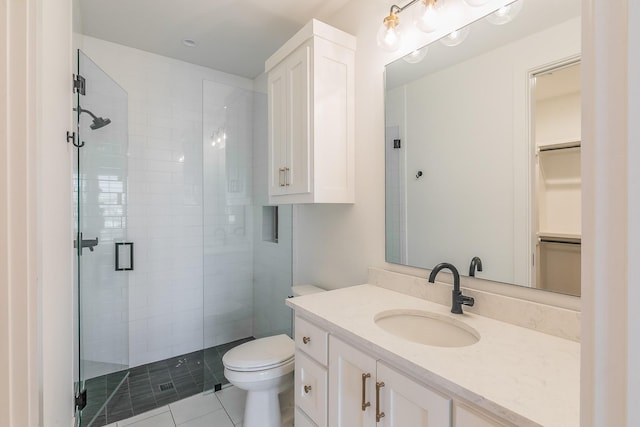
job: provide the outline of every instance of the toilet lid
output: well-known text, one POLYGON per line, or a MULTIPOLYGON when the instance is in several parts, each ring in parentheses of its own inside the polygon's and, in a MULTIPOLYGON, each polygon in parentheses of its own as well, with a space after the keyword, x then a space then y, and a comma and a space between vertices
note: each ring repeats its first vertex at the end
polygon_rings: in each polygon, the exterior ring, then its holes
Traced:
POLYGON ((257 339, 237 346, 225 353, 222 360, 225 367, 232 370, 243 371, 251 371, 265 369, 281 365, 293 359, 295 351, 295 345, 293 340, 285 334, 257 339))

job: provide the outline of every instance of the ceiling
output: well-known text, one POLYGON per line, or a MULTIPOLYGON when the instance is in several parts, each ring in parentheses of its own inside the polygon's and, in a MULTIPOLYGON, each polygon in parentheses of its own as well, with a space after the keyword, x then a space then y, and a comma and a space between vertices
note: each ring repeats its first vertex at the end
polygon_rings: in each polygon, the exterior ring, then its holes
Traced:
POLYGON ((136 0, 79 0, 75 31, 86 35, 249 78, 255 78, 264 71, 264 61, 312 18, 326 19, 350 0, 136 0), (187 47, 182 43, 182 39, 191 39, 197 42, 196 47, 187 47))

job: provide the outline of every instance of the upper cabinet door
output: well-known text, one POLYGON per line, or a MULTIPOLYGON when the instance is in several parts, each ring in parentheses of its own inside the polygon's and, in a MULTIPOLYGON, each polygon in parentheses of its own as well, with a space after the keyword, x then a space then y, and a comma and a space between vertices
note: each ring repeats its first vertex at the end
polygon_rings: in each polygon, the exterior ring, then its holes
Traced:
POLYGON ((287 136, 286 129, 287 117, 286 88, 287 90, 285 64, 280 64, 269 73, 268 78, 268 136, 269 194, 277 195, 286 193, 285 183, 284 168, 287 162, 286 154, 287 136))
POLYGON ((354 62, 355 37, 313 19, 266 62, 269 90, 269 151, 270 155, 269 186, 269 200, 271 204, 319 203, 354 203, 354 95, 355 91, 354 62))
POLYGON ((286 61, 287 87, 288 91, 287 98, 287 149, 285 177, 286 193, 291 194, 311 193, 309 170, 309 164, 310 160, 309 149, 311 138, 309 131, 310 123, 309 93, 311 88, 310 83, 309 57, 311 46, 306 44, 294 51, 286 61))

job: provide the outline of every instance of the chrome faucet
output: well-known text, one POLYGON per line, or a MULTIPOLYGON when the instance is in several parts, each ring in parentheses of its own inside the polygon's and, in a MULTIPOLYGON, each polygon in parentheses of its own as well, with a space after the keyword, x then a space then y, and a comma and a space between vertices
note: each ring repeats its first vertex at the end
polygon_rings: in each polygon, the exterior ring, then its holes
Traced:
POLYGON ((449 269, 453 275, 454 281, 454 288, 452 292, 452 303, 451 312, 455 314, 463 314, 462 305, 473 306, 475 301, 472 297, 464 296, 460 290, 460 278, 459 273, 456 267, 449 263, 440 263, 434 267, 429 276, 428 281, 433 284, 437 275, 442 269, 449 269))

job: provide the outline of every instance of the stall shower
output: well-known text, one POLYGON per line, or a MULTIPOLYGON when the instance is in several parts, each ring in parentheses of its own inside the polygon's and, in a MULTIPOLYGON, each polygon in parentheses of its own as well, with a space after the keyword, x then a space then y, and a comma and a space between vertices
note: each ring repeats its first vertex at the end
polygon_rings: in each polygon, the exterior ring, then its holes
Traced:
POLYGON ((267 137, 267 103, 261 79, 254 81, 85 36, 78 36, 78 69, 75 81, 77 130, 70 140, 74 143, 74 179, 77 316, 77 404, 82 426, 102 426, 200 392, 217 389, 225 385, 221 355, 239 343, 263 336, 291 332, 291 313, 284 303, 291 287, 291 208, 267 205, 266 173, 267 137))

